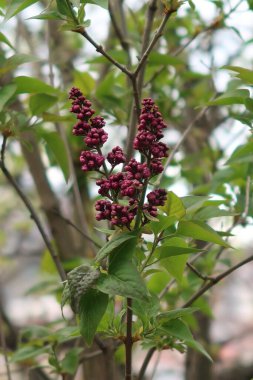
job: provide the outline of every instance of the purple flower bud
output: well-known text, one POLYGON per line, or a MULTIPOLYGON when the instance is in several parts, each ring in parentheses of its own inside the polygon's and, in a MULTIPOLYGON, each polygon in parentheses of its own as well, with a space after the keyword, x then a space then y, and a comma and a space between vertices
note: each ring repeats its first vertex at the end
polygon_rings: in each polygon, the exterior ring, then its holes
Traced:
POLYGON ((110 220, 111 218, 111 207, 112 205, 110 201, 102 200, 98 200, 95 205, 95 208, 98 212, 96 216, 96 218, 98 221, 103 220, 110 220))
POLYGON ((91 117, 90 122, 92 127, 95 128, 100 128, 104 127, 106 123, 105 122, 104 118, 100 116, 96 116, 92 118, 91 117))
POLYGON ((151 192, 147 195, 148 202, 150 206, 163 206, 165 203, 167 198, 167 194, 166 190, 162 189, 157 189, 151 192))
POLYGON ((76 125, 75 124, 72 131, 73 135, 78 136, 86 136, 90 129, 90 124, 86 122, 79 121, 76 125))
POLYGON ((142 163, 144 164, 138 162, 134 159, 131 159, 127 165, 125 166, 125 170, 127 173, 127 178, 130 179, 135 179, 140 181, 142 180, 150 177, 151 173, 146 163, 142 163))
POLYGON ((102 165, 104 161, 104 157, 99 154, 94 153, 90 151, 82 151, 80 157, 80 161, 82 164, 82 165, 81 169, 84 171, 89 171, 98 170, 102 165))
POLYGON ((153 176, 159 174, 163 172, 163 168, 164 169, 160 159, 152 159, 150 163, 150 167, 149 165, 151 171, 151 175, 153 176))
POLYGON ((116 147, 112 149, 112 151, 108 153, 107 158, 108 162, 114 167, 117 165, 126 161, 126 159, 122 150, 119 146, 116 146, 116 147))
POLYGON ((108 134, 103 130, 105 129, 92 128, 88 133, 86 138, 84 140, 87 146, 92 148, 96 147, 100 147, 106 142, 108 138, 108 134))

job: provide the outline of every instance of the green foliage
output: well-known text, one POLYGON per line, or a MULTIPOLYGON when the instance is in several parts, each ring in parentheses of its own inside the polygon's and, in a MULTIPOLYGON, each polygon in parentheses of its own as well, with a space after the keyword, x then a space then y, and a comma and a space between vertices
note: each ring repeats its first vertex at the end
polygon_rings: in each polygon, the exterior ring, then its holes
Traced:
MULTIPOLYGON (((67 279, 63 284, 58 280, 54 261, 47 250, 42 256, 39 281, 26 293, 34 295, 49 294, 61 302, 65 317, 60 326, 55 322, 50 326, 30 326, 22 331, 19 348, 12 356, 12 361, 34 366, 39 365, 41 355, 47 358, 50 371, 62 376, 75 374, 84 350, 78 346, 81 337, 90 347, 96 334, 126 343, 126 298, 132 298, 133 325, 132 330, 133 341, 139 340, 144 348, 175 349, 184 353, 189 346, 211 359, 206 350, 193 338, 197 323, 194 314, 196 308, 178 308, 193 297, 213 273, 220 271, 219 263, 230 268, 234 259, 233 251, 229 250, 229 258, 221 256, 226 249, 231 248, 229 241, 234 225, 245 226, 253 216, 252 197, 252 173, 253 141, 249 134, 238 143, 234 130, 246 125, 246 130, 253 130, 253 101, 251 91, 253 83, 253 70, 240 66, 239 50, 243 51, 252 45, 252 39, 239 42, 235 61, 229 58, 222 68, 215 67, 215 50, 216 32, 231 31, 241 39, 245 38, 240 27, 234 26, 227 1, 209 1, 218 16, 208 23, 196 1, 162 1, 163 14, 182 5, 183 11, 172 15, 150 52, 146 50, 147 57, 143 83, 137 77, 137 86, 143 86, 139 99, 152 95, 177 141, 171 144, 165 132, 164 141, 169 143, 174 156, 162 177, 153 177, 147 188, 158 185, 168 190, 166 204, 158 208, 158 214, 155 218, 146 213, 149 222, 136 231, 104 225, 99 229, 90 206, 97 198, 96 173, 81 173, 78 156, 83 146, 83 138, 75 140, 70 136, 74 118, 68 111, 67 89, 75 85, 92 101, 97 114, 102 114, 108 122, 108 130, 122 147, 126 148, 125 132, 134 118, 131 111, 136 88, 132 89, 133 77, 124 75, 125 67, 133 73, 143 55, 142 40, 144 36, 149 2, 136 2, 135 7, 124 6, 124 19, 117 8, 116 20, 123 34, 120 39, 112 27, 107 40, 107 24, 103 23, 104 35, 99 42, 88 25, 96 26, 96 14, 92 13, 92 20, 86 20, 86 8, 89 3, 96 12, 98 6, 103 8, 102 14, 108 14, 108 0, 51 0, 41 12, 42 3, 34 0, 0 0, 0 16, 5 23, 0 38, 3 47, 1 51, 0 130, 7 137, 6 160, 18 183, 23 186, 23 167, 27 166, 22 159, 21 166, 17 143, 27 144, 23 132, 34 131, 41 153, 41 158, 47 168, 56 165, 61 169, 67 184, 63 192, 73 210, 67 209, 67 216, 84 235, 92 236, 101 248, 86 241, 83 235, 73 234, 73 254, 80 256, 63 265, 67 272, 67 279), (223 93, 214 98, 216 87, 220 88, 216 74, 220 70, 232 71, 232 77, 223 93), (14 32, 11 19, 18 16, 26 31, 19 36, 20 46, 12 46, 14 32), (76 206, 76 191, 80 189, 87 229, 82 222, 76 206), (36 3, 35 11, 40 13, 23 21, 21 12, 36 3), (197 55, 204 53, 205 59, 195 66, 195 51, 191 51, 191 41, 196 41, 197 55), (69 162, 65 144, 59 134, 59 124, 68 142, 73 161, 69 162), (68 302, 80 327, 72 326, 73 318, 66 312, 68 302), (29 54, 30 33, 35 40, 34 55, 29 54), (91 34, 92 48, 83 37, 86 32, 91 34), (219 231, 224 220, 230 224, 230 229, 219 231), (200 42, 207 32, 212 38, 205 40, 205 50, 200 42), (180 193, 189 194, 180 198, 173 190, 179 188, 180 193), (208 107, 208 112, 199 116, 203 105, 208 107), (74 168, 77 181, 69 172, 69 167, 74 168), (100 43, 111 59, 102 55, 100 43), (122 65, 123 71, 112 64, 113 60, 122 65), (45 38, 45 29, 49 27, 48 42, 45 38), (188 264, 195 260, 196 270, 188 264), (214 66, 209 69, 209 57, 214 66), (180 147, 175 145, 184 137, 180 147), (180 151, 174 155, 173 147, 180 151), (108 238, 103 245, 103 235, 108 238), (187 136, 187 128, 193 124, 187 136)), ((200 296, 194 303, 200 312, 211 317, 213 311, 206 298, 200 296)), ((165 16, 157 11, 149 37, 150 41, 157 36, 157 29, 165 16)), ((46 210, 48 219, 54 215, 51 206, 40 199, 42 210, 46 210)), ((58 248, 53 226, 49 225, 49 235, 54 239, 53 246, 58 248)), ((252 10, 252 1, 245 0, 246 5, 252 10)), ((112 147, 108 141, 105 156, 112 147)), ((62 261, 63 253, 59 251, 58 255, 62 261)), ((64 195, 59 189, 59 199, 64 195)), ((61 239, 67 239, 63 232, 61 239)))
POLYGON ((106 310, 108 303, 108 299, 109 299, 108 295, 98 291, 94 289, 90 289, 81 297, 79 306, 80 326, 80 331, 82 335, 85 339, 85 342, 89 345, 91 345, 98 326, 106 310))

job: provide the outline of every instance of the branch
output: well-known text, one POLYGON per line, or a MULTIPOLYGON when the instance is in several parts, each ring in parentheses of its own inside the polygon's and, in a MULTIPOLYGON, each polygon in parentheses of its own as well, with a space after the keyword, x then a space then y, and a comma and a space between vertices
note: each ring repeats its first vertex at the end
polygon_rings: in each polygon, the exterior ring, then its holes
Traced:
MULTIPOLYGON (((127 67, 131 66, 131 61, 130 48, 129 43, 126 37, 126 31, 125 24, 123 21, 122 26, 122 31, 120 28, 117 22, 114 12, 112 4, 112 0, 109 0, 108 3, 108 9, 112 24, 114 28, 117 37, 122 47, 122 48, 126 53, 128 58, 128 62, 127 67), (123 29, 124 27, 124 31, 123 29)), ((124 16, 123 12, 121 12, 122 14, 122 16, 124 16)))
POLYGON ((150 348, 145 358, 139 373, 138 380, 142 380, 143 379, 147 368, 152 357, 156 350, 156 349, 157 348, 154 347, 150 348))
MULTIPOLYGON (((137 105, 135 96, 135 104, 132 105, 131 110, 129 121, 129 126, 127 139, 126 156, 127 162, 131 158, 133 149, 133 143, 136 131, 136 125, 139 115, 138 108, 135 106, 137 105)), ((147 48, 150 40, 150 36, 157 7, 157 0, 150 0, 149 6, 147 12, 146 20, 146 24, 144 30, 142 45, 141 55, 145 55, 144 54, 147 48)), ((145 69, 145 64, 143 64, 139 73, 137 84, 135 75, 132 82, 133 88, 133 92, 138 94, 139 99, 142 91, 145 69)))
POLYGON ((65 217, 61 214, 54 210, 53 212, 68 224, 72 227, 78 232, 79 232, 81 236, 83 236, 84 239, 87 240, 95 245, 96 247, 101 248, 100 244, 98 243, 88 235, 83 232, 78 226, 69 219, 65 217))
POLYGON ((5 151, 7 139, 7 136, 3 136, 3 140, 2 144, 0 158, 1 156, 0 164, 0 168, 7 179, 16 191, 19 196, 30 213, 31 217, 34 221, 51 256, 54 262, 59 274, 62 281, 66 281, 66 274, 61 262, 46 233, 38 216, 33 206, 22 190, 16 182, 8 170, 5 165, 5 151))
POLYGON ((171 8, 166 12, 166 13, 159 27, 155 33, 154 36, 146 50, 142 56, 136 69, 134 73, 134 76, 137 76, 139 72, 142 68, 146 61, 149 55, 153 49, 155 45, 159 39, 162 35, 167 22, 171 16, 171 15, 177 11, 177 9, 171 8))
POLYGON ((132 78, 132 74, 126 67, 122 65, 118 62, 104 50, 103 46, 96 43, 90 35, 82 28, 83 29, 79 29, 73 30, 78 33, 79 33, 86 39, 95 47, 97 52, 98 52, 102 55, 115 66, 118 68, 130 78, 132 78))

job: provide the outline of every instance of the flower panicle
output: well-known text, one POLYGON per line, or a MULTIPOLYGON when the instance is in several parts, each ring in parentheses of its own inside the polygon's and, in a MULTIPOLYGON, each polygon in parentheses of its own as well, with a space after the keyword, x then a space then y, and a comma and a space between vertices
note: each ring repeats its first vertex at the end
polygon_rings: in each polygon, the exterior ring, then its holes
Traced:
POLYGON ((81 169, 85 172, 90 171, 96 171, 100 173, 100 177, 96 182, 98 188, 98 194, 108 199, 100 199, 95 203, 96 217, 97 221, 107 220, 114 226, 131 228, 131 225, 141 207, 142 213, 142 225, 148 222, 148 214, 153 217, 156 217, 158 213, 157 207, 164 205, 166 200, 166 190, 162 189, 157 189, 147 194, 147 203, 142 204, 143 194, 146 190, 147 185, 150 179, 163 171, 162 159, 168 156, 168 149, 166 145, 160 141, 164 136, 162 132, 166 127, 160 112, 153 100, 149 98, 143 99, 141 113, 139 120, 138 129, 134 142, 134 149, 139 151, 145 158, 145 162, 138 162, 135 158, 131 158, 127 163, 123 150, 118 146, 114 147, 105 157, 101 152, 101 148, 108 139, 108 133, 104 131, 105 122, 104 118, 100 116, 93 116, 95 112, 92 108, 92 104, 83 94, 78 88, 73 87, 69 93, 69 97, 72 101, 72 106, 70 111, 76 115, 77 121, 72 130, 73 135, 78 136, 82 136, 86 147, 80 154, 81 169), (121 164, 125 164, 123 171, 116 173, 113 172, 115 167, 121 164), (111 166, 111 171, 105 170, 106 162, 111 166))

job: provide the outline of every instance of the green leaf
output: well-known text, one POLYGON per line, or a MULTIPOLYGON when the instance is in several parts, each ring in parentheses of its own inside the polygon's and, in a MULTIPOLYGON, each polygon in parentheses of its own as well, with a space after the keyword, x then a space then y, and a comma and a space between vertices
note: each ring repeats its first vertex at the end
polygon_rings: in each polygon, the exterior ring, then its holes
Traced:
POLYGON ((188 2, 192 10, 195 10, 196 7, 193 1, 192 0, 188 0, 188 2))
POLYGON ((87 72, 82 72, 75 70, 73 74, 74 76, 74 86, 80 89, 85 95, 89 94, 94 90, 95 86, 95 81, 93 77, 87 72))
POLYGON ((49 85, 38 79, 33 77, 23 76, 19 76, 14 79, 14 80, 17 85, 17 94, 26 93, 32 93, 36 94, 40 93, 52 95, 59 95, 59 90, 49 85))
POLYGON ((101 7, 107 10, 108 10, 108 0, 81 0, 81 3, 89 4, 93 4, 101 7))
POLYGON ((172 216, 176 217, 176 220, 180 220, 185 214, 186 211, 182 201, 174 192, 170 191, 167 194, 167 198, 166 202, 164 206, 160 207, 168 216, 172 216))
POLYGON ((83 349, 81 348, 75 347, 73 348, 72 348, 68 351, 67 352, 65 356, 61 362, 61 369, 63 373, 65 373, 73 375, 75 374, 79 364, 79 356, 83 349))
POLYGON ((160 265, 166 269, 171 276, 175 278, 179 284, 181 283, 183 276, 184 271, 188 258, 188 254, 183 254, 181 255, 168 257, 160 261, 160 265))
POLYGON ((213 100, 208 102, 207 105, 211 106, 211 105, 215 106, 216 105, 228 105, 239 104, 243 104, 245 103, 245 99, 249 97, 250 95, 249 90, 245 89, 237 89, 239 90, 235 90, 229 91, 225 93, 217 98, 213 100))
POLYGON ((248 143, 240 146, 235 150, 230 158, 226 163, 226 164, 230 164, 248 162, 252 162, 253 160, 253 141, 249 141, 248 143))
POLYGON ((186 316, 195 312, 199 310, 198 308, 194 307, 190 307, 188 308, 180 308, 160 313, 157 315, 157 319, 160 320, 166 319, 168 322, 168 320, 180 318, 186 316))
POLYGON ((43 12, 35 16, 27 18, 30 20, 31 19, 50 20, 65 20, 65 17, 58 12, 56 11, 51 11, 47 12, 43 12))
POLYGON ((66 152, 65 146, 63 141, 57 132, 48 132, 40 130, 36 130, 37 134, 44 139, 47 145, 52 152, 55 158, 63 173, 66 182, 68 181, 69 175, 69 171, 68 158, 66 152))
POLYGON ((136 234, 135 234, 131 232, 126 232, 128 233, 122 233, 118 235, 110 240, 99 250, 97 254, 96 259, 97 262, 102 260, 106 257, 116 249, 119 249, 122 244, 130 240, 136 239, 136 234))
POLYGON ((149 57, 148 59, 149 65, 169 65, 176 66, 184 63, 181 59, 167 54, 162 54, 158 52, 152 52, 149 57))
POLYGON ((151 227, 152 232, 156 235, 160 232, 167 229, 169 227, 174 224, 177 220, 178 219, 174 216, 157 215, 158 222, 152 222, 148 225, 151 227))
POLYGON ((194 212, 198 210, 198 209, 202 207, 202 205, 210 198, 207 196, 184 196, 186 197, 182 197, 181 200, 182 201, 184 206, 186 209, 186 214, 196 213, 194 212))
POLYGON ((19 66, 24 64, 26 63, 35 62, 39 60, 39 59, 31 55, 25 54, 15 54, 13 55, 4 61, 4 62, 1 66, 0 71, 0 75, 6 74, 8 72, 12 71, 19 66))
POLYGON ((225 247, 232 247, 227 243, 220 237, 216 231, 215 231, 208 225, 203 222, 193 221, 181 221, 179 223, 177 232, 182 235, 185 236, 191 237, 198 240, 201 240, 214 243, 225 247))
POLYGON ((182 341, 189 341, 193 340, 193 337, 191 332, 189 328, 182 320, 178 319, 172 319, 167 322, 162 324, 162 329, 168 334, 181 340, 182 341))
POLYGON ((221 68, 226 69, 237 73, 236 76, 238 78, 245 82, 246 84, 253 85, 253 71, 248 69, 243 68, 238 66, 224 66, 221 68))
POLYGON ((147 290, 145 286, 144 282, 139 273, 136 267, 132 261, 132 257, 135 250, 136 244, 136 239, 133 239, 123 242, 120 247, 114 250, 110 257, 109 269, 108 270, 108 275, 102 275, 98 281, 97 288, 101 291, 113 295, 121 295, 121 296, 139 299, 147 299, 147 290))
POLYGON ((94 289, 89 289, 88 292, 81 297, 79 309, 80 323, 80 331, 85 340, 88 345, 91 345, 100 321, 105 313, 108 303, 109 298, 108 295, 98 291, 94 289))
POLYGON ((113 296, 118 295, 135 299, 139 299, 143 301, 147 300, 147 290, 144 283, 137 270, 135 266, 131 262, 127 262, 125 266, 117 269, 114 274, 105 275, 101 275, 96 285, 98 289, 102 292, 113 296))
POLYGON ((3 108, 5 105, 11 98, 14 94, 16 90, 16 85, 14 84, 10 84, 5 86, 0 89, 0 113, 3 109, 3 108))
POLYGON ((31 96, 29 100, 29 107, 32 114, 33 115, 39 115, 41 114, 47 110, 56 103, 58 99, 57 97, 46 94, 34 94, 36 95, 31 96))
POLYGON ((5 21, 9 20, 11 18, 38 1, 39 0, 11 0, 8 5, 8 6, 5 17, 5 21))
POLYGON ((176 237, 174 237, 164 242, 164 244, 156 249, 156 253, 158 254, 160 259, 164 259, 168 257, 176 256, 194 253, 203 252, 203 250, 194 248, 192 247, 188 247, 184 240, 181 240, 183 239, 176 237))
MULTIPOLYGON (((69 17, 67 18, 73 19, 73 16, 71 10, 68 5, 66 1, 67 0, 56 0, 57 9, 59 13, 63 15, 69 17)), ((69 6, 72 7, 72 5, 69 6)))
POLYGON ((30 347, 23 347, 19 349, 15 352, 11 358, 11 362, 21 362, 26 360, 29 359, 35 358, 35 357, 47 352, 48 352, 49 348, 48 346, 40 347, 28 346, 30 347))
POLYGON ((217 207, 212 206, 208 206, 201 209, 195 214, 195 217, 199 220, 204 220, 202 221, 208 220, 214 218, 228 216, 233 216, 238 215, 234 212, 232 212, 228 210, 221 209, 217 207))
POLYGON ((1 42, 7 45, 14 50, 15 50, 15 49, 11 43, 5 35, 1 32, 0 33, 0 42, 1 42))
POLYGON ((200 343, 192 339, 190 340, 186 340, 185 343, 188 347, 192 348, 204 355, 206 358, 212 362, 213 362, 212 358, 211 357, 208 353, 200 343))

